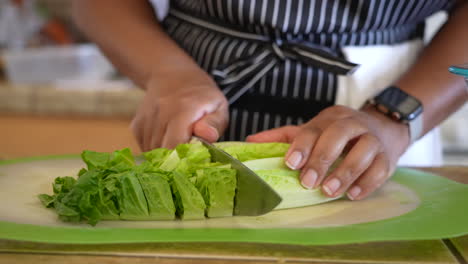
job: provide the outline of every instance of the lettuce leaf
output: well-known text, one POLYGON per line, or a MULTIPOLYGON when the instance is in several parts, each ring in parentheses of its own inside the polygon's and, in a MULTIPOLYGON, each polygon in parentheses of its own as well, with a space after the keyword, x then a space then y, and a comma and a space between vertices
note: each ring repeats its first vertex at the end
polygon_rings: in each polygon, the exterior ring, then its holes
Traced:
POLYGON ((254 171, 257 170, 277 170, 275 169, 283 170, 287 170, 289 169, 286 165, 283 157, 276 157, 272 158, 266 158, 254 160, 247 161, 243 162, 244 165, 250 169, 254 171))
POLYGON ((120 219, 125 220, 149 220, 148 204, 145 197, 144 193, 135 171, 128 171, 130 172, 125 172, 113 177, 118 177, 119 181, 118 198, 119 205, 120 209, 120 219))
MULTIPOLYGON (((341 198, 342 197, 332 198, 326 196, 322 193, 320 188, 312 189, 313 190, 306 189, 301 185, 299 177, 300 171, 290 169, 285 165, 284 158, 280 157, 281 158, 271 158, 261 159, 244 162, 244 165, 251 169, 273 188, 283 199, 282 202, 274 209, 281 209, 308 206, 318 204, 341 198)), ((328 173, 330 173, 342 159, 338 159, 331 167, 328 173)))
POLYGON ((206 205, 202 196, 192 182, 188 178, 187 176, 183 174, 178 172, 174 172, 171 183, 172 192, 174 196, 174 203, 176 208, 176 212, 179 217, 183 220, 187 220, 204 219, 206 205))
POLYGON ((193 142, 195 143, 186 144, 182 144, 178 147, 176 148, 179 154, 182 159, 186 159, 190 164, 203 164, 210 163, 211 161, 211 156, 207 148, 200 142, 193 142), (185 151, 180 151, 181 147, 180 146, 182 146, 184 150, 185 151))
POLYGON ((246 161, 266 158, 275 157, 283 157, 286 153, 289 147, 289 144, 283 143, 247 143, 235 144, 231 143, 227 144, 218 143, 215 145, 222 149, 237 159, 243 162, 246 161))
POLYGON ((148 203, 149 217, 150 220, 173 220, 175 217, 175 206, 174 204, 170 186, 168 179, 173 177, 169 177, 167 172, 161 171, 155 171, 153 172, 144 172, 137 174, 138 179, 142 187, 147 203, 148 203))
POLYGON ((72 185, 73 180, 66 178, 57 178, 54 182, 53 186, 54 190, 54 196, 53 205, 59 217, 62 221, 75 222, 83 220, 87 220, 92 226, 100 220, 100 214, 97 208, 88 206, 92 196, 96 196, 98 194, 97 185, 97 179, 99 172, 93 169, 82 174, 78 180, 72 185))
MULTIPOLYGON (((146 161, 137 165, 129 148, 107 153, 84 151, 81 156, 87 167, 78 171, 78 177, 58 177, 53 181, 53 195, 44 194, 38 195, 41 202, 46 208, 54 208, 60 220, 76 222, 84 220, 93 225, 102 220, 172 220, 177 216, 185 220, 194 219, 202 219, 206 216, 211 217, 232 216, 237 183, 236 172, 230 165, 213 162, 207 148, 199 141, 188 144, 181 144, 173 150, 162 148, 143 153, 146 161)), ((239 143, 227 142, 216 144, 243 162, 267 182, 283 197, 283 201, 276 209, 306 206, 333 200, 322 194, 320 190, 308 190, 302 187, 299 181, 299 172, 291 170, 285 165, 283 158, 290 145, 283 143, 239 143)))
POLYGON ((99 196, 95 201, 96 206, 101 214, 100 217, 101 220, 116 220, 120 219, 120 212, 118 204, 118 191, 119 186, 118 177, 113 177, 112 174, 100 178, 98 184, 98 192, 99 196))
POLYGON ((126 148, 124 149, 115 151, 112 153, 106 153, 90 151, 86 150, 82 152, 81 156, 83 160, 87 166, 88 170, 96 169, 101 170, 109 170, 117 172, 120 172, 128 170, 135 166, 135 161, 130 149, 126 148))
POLYGON ((170 152, 162 162, 160 166, 159 165, 159 169, 167 171, 172 171, 177 167, 180 162, 180 159, 177 152, 178 151, 172 150, 170 152))
POLYGON ((197 170, 206 167, 216 166, 218 164, 211 164, 211 155, 206 147, 200 142, 195 142, 188 144, 181 144, 176 147, 176 151, 181 159, 175 170, 185 175, 190 178, 194 177, 197 170))
POLYGON ((236 170, 227 168, 218 168, 215 167, 211 168, 205 168, 197 171, 196 186, 203 197, 207 207, 207 217, 224 217, 233 215, 234 205, 234 200, 237 183, 236 170))
POLYGON ((136 164, 135 165, 135 160, 129 148, 125 148, 121 150, 114 151, 109 163, 109 168, 108 169, 118 172, 120 172, 132 169, 136 164))
POLYGON ((168 149, 164 148, 158 148, 147 152, 143 153, 144 158, 149 162, 156 168, 159 168, 169 154, 171 154, 172 151, 168 149))

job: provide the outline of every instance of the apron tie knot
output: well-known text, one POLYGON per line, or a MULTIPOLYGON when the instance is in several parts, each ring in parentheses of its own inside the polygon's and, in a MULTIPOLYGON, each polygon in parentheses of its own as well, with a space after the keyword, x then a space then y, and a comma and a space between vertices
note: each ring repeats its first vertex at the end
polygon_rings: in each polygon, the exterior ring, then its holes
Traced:
POLYGON ((170 9, 170 15, 192 24, 223 34, 242 39, 256 42, 261 44, 255 53, 235 59, 223 65, 218 65, 211 73, 217 83, 224 93, 230 104, 234 103, 235 101, 252 87, 264 76, 276 66, 286 60, 296 61, 304 64, 313 67, 339 75, 347 75, 352 73, 357 69, 358 65, 343 58, 335 51, 326 47, 318 46, 304 41, 300 41, 276 39, 272 40, 267 36, 244 32, 221 26, 192 16, 176 10, 170 9))

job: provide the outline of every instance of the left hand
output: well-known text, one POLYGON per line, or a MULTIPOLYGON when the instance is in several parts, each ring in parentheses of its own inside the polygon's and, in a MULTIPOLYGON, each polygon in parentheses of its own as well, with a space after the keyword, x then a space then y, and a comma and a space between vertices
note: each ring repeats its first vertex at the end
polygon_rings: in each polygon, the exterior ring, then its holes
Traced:
POLYGON ((304 187, 311 189, 322 185, 322 190, 327 196, 334 197, 339 196, 347 192, 348 197, 352 200, 357 200, 367 197, 387 180, 396 168, 397 161, 409 145, 409 139, 408 126, 394 121, 369 106, 360 111, 343 106, 333 106, 324 110, 308 122, 300 126, 287 126, 262 132, 248 137, 246 141, 255 142, 286 142, 291 144, 286 157, 286 164, 293 169, 301 169, 301 182, 304 187), (344 159, 335 170, 326 176, 327 172, 334 161, 344 153, 344 159))

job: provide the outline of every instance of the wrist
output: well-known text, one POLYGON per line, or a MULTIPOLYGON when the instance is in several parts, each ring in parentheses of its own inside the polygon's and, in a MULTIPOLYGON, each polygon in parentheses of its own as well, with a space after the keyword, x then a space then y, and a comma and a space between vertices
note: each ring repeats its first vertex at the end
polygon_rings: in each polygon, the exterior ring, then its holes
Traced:
POLYGON ((380 124, 379 129, 379 133, 383 135, 382 139, 390 144, 396 144, 400 146, 398 150, 398 155, 402 155, 410 144, 410 130, 408 124, 396 121, 378 110, 373 105, 369 104, 365 104, 361 109, 361 111, 376 119, 380 124))
POLYGON ((152 90, 158 93, 166 93, 175 94, 181 92, 201 92, 213 90, 219 91, 219 89, 214 81, 207 73, 197 66, 193 67, 188 67, 173 69, 168 68, 164 69, 157 69, 153 70, 144 87, 145 90, 152 90))

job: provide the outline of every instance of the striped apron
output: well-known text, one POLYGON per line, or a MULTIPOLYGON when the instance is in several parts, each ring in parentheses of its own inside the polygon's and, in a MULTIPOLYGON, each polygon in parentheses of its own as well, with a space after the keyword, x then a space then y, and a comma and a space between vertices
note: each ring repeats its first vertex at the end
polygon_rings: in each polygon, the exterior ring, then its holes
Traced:
MULTIPOLYGON (((424 22, 427 17, 441 10, 449 10, 454 4, 455 0, 278 0, 171 0, 167 15, 162 22, 168 34, 207 72, 211 74, 230 102, 230 124, 221 140, 244 140, 247 135, 276 127, 293 124, 300 124, 312 118, 325 108, 337 104, 338 79, 351 74, 356 70, 357 65, 347 58, 345 47, 357 47, 387 45, 391 46, 422 38, 424 33, 424 22)), ((156 1, 152 1, 156 8, 156 1)))

